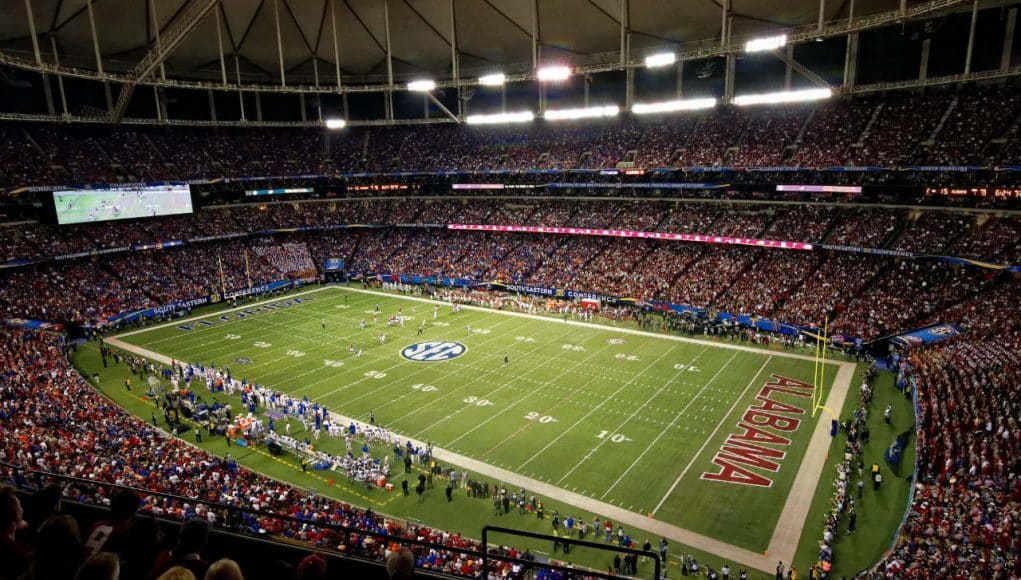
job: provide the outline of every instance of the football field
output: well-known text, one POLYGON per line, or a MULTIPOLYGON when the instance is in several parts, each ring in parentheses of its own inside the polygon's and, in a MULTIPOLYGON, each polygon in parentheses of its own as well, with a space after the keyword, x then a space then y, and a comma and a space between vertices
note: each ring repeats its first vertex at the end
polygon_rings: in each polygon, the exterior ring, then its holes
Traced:
MULTIPOLYGON (((127 333, 118 339, 161 357, 228 368, 234 376, 323 404, 332 412, 367 422, 371 414, 379 426, 492 467, 495 474, 511 472, 588 500, 583 507, 599 514, 598 505, 611 505, 761 555, 770 545, 818 421, 830 422, 825 412, 812 419, 813 363, 810 352, 751 347, 744 343, 692 339, 520 313, 465 307, 459 311, 427 299, 329 286, 222 312, 127 333), (406 318, 404 325, 386 325, 398 311, 406 318)), ((827 364, 823 400, 828 395, 839 365, 827 364)), ((322 438, 323 449, 341 454, 344 444, 322 438)))

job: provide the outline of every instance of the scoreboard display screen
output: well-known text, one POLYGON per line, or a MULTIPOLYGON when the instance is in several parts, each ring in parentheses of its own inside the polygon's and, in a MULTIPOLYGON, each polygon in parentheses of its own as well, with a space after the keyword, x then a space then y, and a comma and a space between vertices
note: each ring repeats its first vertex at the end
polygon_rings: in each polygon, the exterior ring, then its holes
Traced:
POLYGON ((74 224, 193 213, 192 201, 189 186, 185 184, 131 187, 105 190, 65 190, 53 192, 53 199, 58 225, 74 224))

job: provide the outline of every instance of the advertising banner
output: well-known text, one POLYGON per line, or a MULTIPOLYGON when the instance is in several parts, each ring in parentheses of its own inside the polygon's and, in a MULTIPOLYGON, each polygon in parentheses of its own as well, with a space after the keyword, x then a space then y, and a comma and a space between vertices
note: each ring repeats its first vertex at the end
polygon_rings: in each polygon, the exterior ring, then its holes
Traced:
POLYGON ((963 327, 951 324, 938 324, 895 336, 890 340, 895 344, 911 348, 935 343, 955 337, 965 332, 963 327))

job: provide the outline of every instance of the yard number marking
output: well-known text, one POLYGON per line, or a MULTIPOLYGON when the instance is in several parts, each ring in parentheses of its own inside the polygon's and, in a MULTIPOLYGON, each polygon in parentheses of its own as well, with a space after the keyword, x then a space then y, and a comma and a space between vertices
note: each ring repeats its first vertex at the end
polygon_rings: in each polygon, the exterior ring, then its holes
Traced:
POLYGON ((627 441, 632 441, 632 439, 621 433, 615 433, 610 436, 608 430, 602 430, 597 436, 597 438, 602 439, 608 439, 614 443, 621 443, 627 441))
POLYGON ((542 415, 538 412, 533 412, 528 413, 524 418, 528 420, 537 421, 544 424, 558 421, 554 417, 547 415, 542 415))

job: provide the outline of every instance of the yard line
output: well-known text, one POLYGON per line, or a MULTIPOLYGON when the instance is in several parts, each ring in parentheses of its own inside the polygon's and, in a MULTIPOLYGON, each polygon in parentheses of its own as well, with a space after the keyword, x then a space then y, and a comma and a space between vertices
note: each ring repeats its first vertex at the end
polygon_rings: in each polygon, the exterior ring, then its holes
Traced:
MULTIPOLYGON (((545 381, 534 381, 540 386, 531 390, 524 396, 519 398, 499 412, 494 414, 484 421, 459 436, 446 445, 450 446, 471 433, 515 407, 540 391, 552 386, 553 382, 572 371, 574 369, 588 362, 596 356, 604 353, 610 345, 606 344, 598 350, 567 369, 561 370, 561 372, 552 379, 545 381)), ((546 361, 546 363, 568 352, 566 349, 546 361)), ((483 457, 497 447, 503 442, 482 454, 483 457)), ((562 340, 559 337, 557 341, 562 340)), ((573 330, 568 332, 569 335, 573 330)), ((510 385, 508 383, 503 386, 510 385)), ((579 387, 577 390, 584 387, 579 387)))
MULTIPOLYGON (((574 320, 563 321, 554 317, 522 312, 501 310, 496 312, 502 315, 552 322, 585 328, 617 332, 634 336, 643 336, 654 337, 672 341, 746 352, 775 357, 796 359, 815 362, 815 357, 811 355, 780 351, 770 351, 766 349, 730 343, 726 342, 692 338, 635 329, 617 327, 604 324, 578 321, 574 320)), ((392 296, 392 294, 379 291, 337 287, 338 290, 383 296, 392 296)), ((437 304, 446 305, 446 302, 418 297, 407 297, 408 300, 431 304, 437 304)), ((462 305, 463 309, 480 311, 495 312, 492 308, 470 305, 462 305)), ((854 367, 854 363, 836 360, 827 362, 835 366, 848 365, 854 367)))
MULTIPOLYGON (((281 310, 254 318, 246 318, 220 323, 216 326, 221 327, 228 324, 243 322, 257 323, 279 330, 261 331, 270 332, 274 336, 279 334, 292 338, 296 337, 321 342, 324 337, 323 333, 305 331, 301 326, 290 323, 273 322, 273 315, 281 310)), ((322 302, 308 305, 310 310, 315 310, 319 316, 306 314, 304 310, 295 308, 287 309, 289 320, 297 319, 314 321, 325 314, 316 309, 316 306, 333 304, 332 298, 328 297, 322 302)), ((225 341, 221 337, 213 340, 190 345, 179 353, 184 357, 191 358, 191 350, 203 350, 207 345, 220 343, 229 350, 231 346, 236 349, 236 344, 232 341, 225 341)), ((197 337, 195 329, 187 334, 170 337, 174 339, 197 337)), ((293 346, 286 343, 282 346, 270 348, 269 352, 279 351, 293 346)), ((341 337, 345 340, 353 339, 357 334, 346 334, 342 332, 341 337)), ((329 330, 324 336, 333 340, 337 333, 329 330)), ((259 339, 273 338, 267 335, 255 337, 259 339)), ((234 332, 249 332, 248 330, 238 329, 234 332)), ((328 348, 333 345, 329 343, 323 348, 328 348)), ((158 341, 144 345, 150 346, 158 341)), ((212 329, 218 327, 206 327, 212 329)))
MULTIPOLYGON (((207 330, 224 329, 227 325, 243 322, 256 322, 267 327, 283 329, 279 331, 267 331, 274 336, 278 334, 308 338, 314 334, 303 332, 298 326, 273 322, 273 315, 283 310, 277 310, 255 318, 243 318, 219 323, 214 327, 203 327, 207 330)), ((202 352, 206 360, 210 360, 209 355, 225 348, 225 354, 213 356, 228 356, 238 350, 238 345, 232 341, 225 341, 221 335, 211 340, 195 343, 189 342, 186 347, 179 349, 177 353, 180 358, 193 359, 192 351, 202 352), (220 348, 208 349, 209 345, 218 344, 220 348)), ((170 340, 195 339, 200 338, 198 332, 200 328, 187 333, 147 342, 142 345, 150 349, 156 344, 170 340)), ((286 309, 289 315, 296 318, 311 319, 316 317, 303 314, 301 309, 286 309)), ((278 352, 293 346, 286 344, 270 349, 267 352, 278 352)), ((320 304, 332 304, 331 298, 325 298, 324 302, 314 304, 306 303, 311 307, 320 304)), ((344 335, 345 340, 355 335, 344 335)), ((250 332, 239 329, 235 332, 250 332)), ((257 368, 261 363, 248 368, 257 368)), ((261 335, 260 339, 270 337, 261 335)), ((277 358, 270 362, 274 362, 281 359, 277 358)), ((332 337, 334 332, 327 335, 332 337)), ((321 335, 315 334, 320 339, 321 335)))
MULTIPOLYGON (((260 324, 274 328, 278 328, 283 330, 268 331, 264 328, 263 330, 271 339, 278 334, 288 334, 292 335, 296 333, 302 338, 307 340, 320 338, 318 332, 303 332, 291 326, 273 322, 266 317, 260 317, 258 318, 238 319, 231 322, 238 322, 246 320, 254 322, 256 321, 260 324)), ((348 367, 347 372, 357 371, 377 363, 386 358, 385 355, 377 355, 373 353, 374 348, 368 351, 364 363, 352 365, 348 367)), ((292 364, 286 365, 271 372, 265 376, 279 375, 294 367, 299 367, 310 366, 311 359, 299 358, 292 364)), ((316 385, 336 378, 336 374, 330 374, 332 375, 305 385, 297 389, 286 389, 284 390, 293 396, 316 385)), ((499 320, 490 327, 495 328, 510 323, 516 323, 521 322, 517 319, 505 317, 501 319, 495 316, 492 311, 483 313, 487 320, 491 317, 495 320, 499 320)), ((246 374, 250 376, 253 369, 284 360, 290 357, 284 356, 276 357, 250 367, 245 367, 246 374)), ((307 375, 314 372, 327 371, 332 370, 327 367, 315 367, 308 371, 300 374, 287 377, 287 382, 291 382, 294 378, 307 375)), ((313 321, 318 321, 318 315, 302 314, 297 310, 289 309, 288 312, 296 317, 313 321)), ((367 379, 359 379, 340 389, 335 389, 316 398, 325 402, 325 398, 343 389, 351 386, 367 379)), ((494 333, 490 336, 479 340, 478 344, 484 344, 499 340, 501 333, 494 333)), ((402 360, 396 364, 382 369, 388 372, 406 362, 402 360)), ((284 346, 271 349, 269 351, 281 352, 285 349, 293 347, 286 345, 284 346)), ((322 302, 317 303, 323 305, 332 305, 334 301, 328 298, 322 302)), ((258 381, 268 387, 272 387, 278 383, 274 382, 264 382, 258 381)), ((359 298, 365 299, 365 297, 356 297, 355 305, 364 303, 359 298)), ((426 371, 425 366, 419 371, 403 378, 410 378, 419 372, 426 371)), ((387 297, 393 299, 402 299, 403 297, 396 295, 387 297)), ((309 350, 309 352, 318 352, 323 350, 323 348, 309 350)), ((381 388, 393 386, 393 381, 381 388)), ((231 344, 226 344, 228 348, 235 346, 231 344)), ((357 316, 349 320, 354 320, 358 318, 357 316)), ((335 297, 340 298, 340 293, 335 297)), ((155 330, 153 327, 147 330, 155 330)), ((372 332, 370 330, 363 332, 372 332)), ((470 368, 470 365, 464 365, 470 368)))
MULTIPOLYGON (((328 367, 318 367, 299 375, 286 376, 285 381, 269 381, 265 378, 283 374, 295 367, 302 367, 308 365, 312 359, 299 358, 292 364, 284 365, 264 375, 260 383, 267 387, 276 387, 292 382, 295 378, 316 372, 333 370, 328 367)), ((280 329, 266 334, 269 339, 279 334, 288 335, 297 335, 306 340, 321 340, 317 332, 303 332, 289 325, 272 322, 263 318, 250 320, 259 320, 261 324, 280 329)), ((389 355, 376 355, 380 347, 373 345, 366 350, 364 362, 354 364, 348 367, 347 372, 357 371, 370 366, 382 360, 387 359, 389 355)), ((246 374, 251 375, 254 370, 289 358, 286 354, 246 367, 246 374)), ((336 378, 334 373, 324 378, 287 391, 292 395, 302 392, 316 385, 336 378)), ((325 346, 309 349, 309 353, 329 352, 333 349, 343 347, 334 345, 325 346)), ((360 334, 371 334, 377 329, 373 327, 353 335, 344 336, 343 341, 351 340, 360 334)), ((317 315, 302 314, 295 310, 291 311, 296 317, 316 321, 317 315)), ((293 344, 267 349, 268 352, 282 352, 286 349, 293 348, 293 344)), ((494 328, 515 319, 504 319, 494 324, 494 328)), ((348 363, 351 359, 351 355, 340 352, 337 356, 343 356, 348 363)), ((388 371, 407 361, 399 361, 398 364, 383 368, 388 371)), ((491 339, 483 339, 480 345, 500 337, 495 334, 491 339)), ((394 329, 394 333, 400 338, 399 330, 394 329)), ((334 394, 338 389, 326 394, 334 394)), ((355 317, 349 320, 354 320, 359 317, 355 317)))
MULTIPOLYGON (((641 405, 626 419, 617 426, 612 432, 619 433, 624 426, 631 421, 653 400, 662 393, 664 389, 684 371, 679 370, 662 386, 649 398, 641 405)), ((603 439, 592 449, 573 467, 556 482, 558 485, 573 473, 579 467, 583 464, 611 438, 608 437, 603 439)), ((739 354, 735 352, 719 371, 720 373, 739 354)), ((696 359, 709 348, 705 347, 695 358, 696 359)))
MULTIPOLYGON (((467 405, 459 409, 454 411, 442 417, 438 420, 423 428, 418 430, 419 434, 424 434, 431 429, 440 424, 452 418, 471 407, 467 405)), ((477 377, 473 377, 474 380, 478 381, 495 372, 505 370, 502 366, 498 366, 484 372, 483 374, 477 377)), ((487 398, 504 389, 510 387, 511 383, 508 382, 486 393, 487 398)), ((530 355, 543 348, 547 348, 548 345, 537 342, 535 347, 528 351, 530 355)), ((461 391, 466 387, 471 385, 471 383, 467 383, 444 395, 449 396, 461 391)), ((571 351, 566 350, 561 350, 561 352, 547 360, 552 360, 571 351)), ((558 341, 570 334, 570 330, 568 333, 557 338, 558 341)), ((415 411, 406 414, 399 419, 412 415, 415 411)))
POLYGON ((760 368, 739 396, 735 399, 733 404, 724 415, 722 419, 710 435, 706 438, 704 443, 694 455, 681 473, 664 496, 652 511, 653 516, 659 510, 673 492, 694 463, 698 458, 736 407, 744 397, 747 392, 757 380, 759 376, 773 358, 773 355, 769 355, 760 368))
POLYGON ((669 423, 634 461, 620 476, 600 497, 601 500, 606 497, 642 459, 674 425, 684 414, 691 405, 699 398, 709 385, 713 383, 718 376, 726 369, 738 353, 736 353, 705 384, 702 388, 675 416, 673 420, 669 423))
MULTIPOLYGON (((454 370, 431 380, 438 382, 450 376, 463 373, 467 370, 471 370, 476 369, 477 364, 466 364, 455 360, 447 361, 454 370)), ((352 399, 338 403, 339 407, 343 407, 392 385, 392 383, 360 395, 352 399)), ((472 386, 468 383, 449 391, 431 401, 431 405, 436 402, 461 391, 466 387, 472 386)), ((409 395, 409 392, 378 406, 377 410, 384 408, 400 400, 409 395)), ((393 425, 417 411, 417 410, 388 421, 388 425, 393 425)), ((493 367, 483 371, 482 377, 487 376, 488 374, 497 370, 502 370, 502 367, 493 367)), ((490 335, 492 338, 479 344, 484 344, 503 336, 496 333, 490 335)), ((488 359, 494 356, 499 356, 499 352, 484 356, 484 359, 488 359)), ((546 345, 541 345, 528 352, 530 353, 546 345)), ((499 322, 490 328, 495 328, 504 322, 499 322)), ((426 370, 426 366, 422 364, 422 370, 426 370)), ((413 374, 402 378, 403 380, 415 374, 413 374)), ((419 430, 420 433, 425 430, 419 430)))
MULTIPOLYGON (((557 399, 551 406, 543 408, 540 412, 546 414, 550 413, 562 404, 568 400, 568 398, 586 389, 594 380, 600 376, 598 373, 590 373, 588 380, 568 391, 564 396, 558 397, 553 397, 557 399)), ((479 459, 483 459, 491 453, 519 435, 522 432, 536 424, 532 422, 527 422, 509 435, 479 455, 479 459)), ((528 396, 534 396, 536 395, 545 396, 544 389, 553 386, 555 389, 554 380, 539 384, 541 386, 529 392, 528 396)), ((586 358, 584 362, 590 361, 593 357, 605 351, 611 345, 606 345, 597 352, 586 358)), ((512 408, 527 399, 519 398, 507 408, 512 408)), ((614 393, 605 398, 599 405, 613 397, 614 393)), ((570 402, 577 404, 579 402, 571 400, 570 402)))
MULTIPOLYGON (((397 363, 382 370, 389 371, 402 366, 409 365, 418 365, 420 369, 401 378, 406 379, 415 376, 430 369, 429 365, 413 362, 398 356, 399 359, 397 363)), ((347 383, 346 385, 325 393, 318 394, 320 400, 351 387, 366 380, 367 377, 347 383)), ((482 345, 502 338, 502 335, 494 332, 487 336, 490 338, 480 340, 478 344, 482 345)), ((507 320, 498 322, 491 326, 492 329, 511 321, 507 320)), ((296 393, 307 389, 312 385, 307 385, 294 391, 296 393)), ((499 355, 496 352, 483 358, 488 358, 499 355)), ((457 362, 452 360, 448 361, 453 366, 457 362)), ((345 403, 340 403, 341 405, 351 403, 349 401, 345 403)), ((394 383, 391 381, 387 387, 394 383)))
MULTIPOLYGON (((177 320, 152 326, 148 326, 115 335, 111 338, 121 339, 125 337, 173 326, 177 326, 188 322, 201 320, 212 317, 218 317, 228 313, 254 308, 265 304, 285 301, 298 297, 327 290, 334 287, 330 286, 322 286, 309 290, 277 296, 254 303, 202 315, 185 317, 177 320)), ((221 328, 233 322, 237 322, 246 319, 242 318, 220 323, 213 327, 202 327, 206 329, 221 328)), ((153 344, 176 337, 170 337, 152 342, 153 344)))
POLYGON ((630 385, 633 381, 658 362, 665 356, 673 351, 675 347, 671 345, 671 348, 667 350, 639 372, 634 375, 632 379, 626 382, 619 388, 588 412, 580 419, 571 425, 530 458, 518 467, 517 470, 521 470, 526 465, 544 452, 555 443, 568 433, 576 426, 584 423, 585 420, 603 406, 604 404, 630 385))
MULTIPOLYGON (((201 350, 205 356, 195 363, 214 362, 220 356, 229 356, 238 352, 239 345, 231 341, 225 341, 221 338, 195 343, 189 341, 199 337, 195 334, 190 334, 177 335, 155 341, 143 343, 140 346, 150 352, 153 345, 167 340, 186 341, 187 346, 181 349, 177 349, 173 358, 177 360, 195 360, 189 353, 196 350, 201 350), (209 345, 222 343, 221 348, 228 350, 222 355, 210 355, 219 349, 208 349, 209 345)), ((305 339, 313 335, 308 333, 302 334, 295 326, 272 322, 272 312, 258 318, 237 319, 230 322, 258 321, 263 338, 270 338, 275 340, 275 336, 298 336, 305 339)), ((271 358, 245 368, 247 374, 252 373, 254 369, 290 358, 286 355, 271 358)), ((278 369, 266 376, 284 372, 294 367, 308 366, 312 359, 299 358, 293 363, 278 369)), ((281 353, 295 345, 285 343, 285 345, 258 351, 268 355, 272 353, 281 353)), ((296 309, 289 309, 287 313, 298 318, 314 319, 314 316, 303 315, 296 309)), ((117 336, 107 340, 111 345, 124 344, 117 336)), ((141 330, 152 331, 168 325, 141 330)), ((315 369, 297 376, 302 376, 321 369, 315 369)), ((317 352, 324 349, 311 349, 309 352, 317 352)), ((230 366, 229 362, 220 366, 225 367, 230 366)), ((317 304, 329 304, 328 300, 317 304)), ((239 350, 251 350, 250 346, 239 350)), ((263 386, 271 386, 275 383, 267 383, 263 386)), ((137 333, 137 331, 120 336, 137 333)), ((222 326, 230 323, 221 323, 222 326)), ((241 329, 239 332, 248 332, 241 329)))
MULTIPOLYGON (((306 340, 311 340, 311 335, 301 333, 291 326, 272 322, 266 319, 260 319, 262 337, 276 340, 275 336, 296 337, 306 340)), ((295 367, 314 366, 310 364, 315 358, 294 357, 295 361, 291 364, 285 365, 265 374, 260 382, 263 386, 270 387, 277 386, 278 382, 265 380, 265 378, 284 373, 295 367)), ((269 358, 255 364, 244 367, 245 374, 252 375, 256 369, 292 358, 288 354, 269 358)), ((331 356, 350 356, 340 352, 331 355, 331 349, 341 347, 334 345, 327 345, 322 347, 308 349, 305 354, 322 352, 331 356)), ((266 355, 284 352, 295 347, 294 343, 286 343, 280 346, 262 350, 266 355)), ((316 367, 309 371, 296 375, 288 375, 285 382, 289 382, 298 377, 325 370, 331 370, 327 367, 316 367)), ((183 353, 195 350, 194 346, 177 352, 180 359, 192 359, 183 353)), ((236 347, 233 343, 229 342, 223 346, 227 348, 236 347)), ((369 354, 370 358, 375 356, 370 349, 369 354)), ((204 360, 210 360, 216 357, 209 357, 204 360)), ((244 350, 250 350, 249 346, 244 350)))

